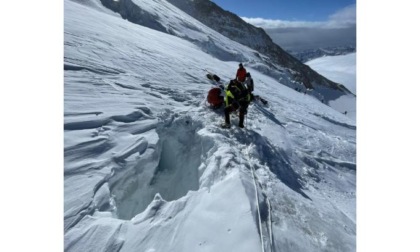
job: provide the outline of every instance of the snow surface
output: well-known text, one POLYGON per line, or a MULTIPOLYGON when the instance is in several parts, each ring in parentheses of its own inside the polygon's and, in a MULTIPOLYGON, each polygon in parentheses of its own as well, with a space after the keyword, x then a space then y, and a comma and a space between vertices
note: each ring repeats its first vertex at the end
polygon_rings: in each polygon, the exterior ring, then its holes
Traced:
POLYGON ((342 84, 347 88, 353 93, 356 94, 356 53, 348 53, 350 54, 335 56, 327 56, 314 59, 309 61, 305 63, 313 69, 329 79, 342 84))
MULTIPOLYGON (((346 55, 334 56, 326 56, 311 60, 305 63, 320 74, 333 81, 342 84, 354 94, 356 94, 356 53, 351 53, 346 55)), ((327 102, 329 105, 337 110, 343 112, 347 111, 347 116, 352 119, 356 121, 356 97, 350 95, 346 95, 339 98, 335 100, 327 102)))
MULTIPOLYGON (((64 243, 66 251, 287 251, 356 251, 356 126, 354 121, 314 98, 286 87, 274 79, 252 69, 255 85, 255 94, 260 95, 270 103, 267 107, 255 102, 250 105, 246 119, 246 129, 237 128, 238 116, 232 115, 233 129, 222 129, 218 126, 223 120, 223 112, 208 108, 205 101, 208 90, 216 84, 205 78, 207 68, 226 82, 235 76, 238 62, 222 61, 186 40, 128 22, 93 3, 66 0, 64 22, 64 243)), ((159 11, 164 1, 146 1, 150 8, 159 11)), ((176 18, 187 18, 186 14, 178 10, 176 18)), ((236 42, 232 42, 224 51, 231 51, 236 42)), ((196 39, 205 39, 194 33, 196 39)))

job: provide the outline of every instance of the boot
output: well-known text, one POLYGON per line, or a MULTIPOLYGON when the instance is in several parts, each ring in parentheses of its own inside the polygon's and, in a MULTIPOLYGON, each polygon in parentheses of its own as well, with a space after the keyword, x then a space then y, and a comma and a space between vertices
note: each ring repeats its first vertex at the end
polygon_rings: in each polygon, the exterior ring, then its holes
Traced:
POLYGON ((220 126, 223 128, 227 128, 227 129, 231 128, 231 125, 229 124, 224 123, 220 126))

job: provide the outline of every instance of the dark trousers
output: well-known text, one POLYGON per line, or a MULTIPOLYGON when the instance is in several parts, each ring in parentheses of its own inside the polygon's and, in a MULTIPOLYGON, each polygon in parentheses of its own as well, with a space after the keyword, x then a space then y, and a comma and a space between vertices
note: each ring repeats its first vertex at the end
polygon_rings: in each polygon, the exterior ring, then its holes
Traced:
POLYGON ((248 102, 235 102, 229 105, 230 106, 225 107, 224 111, 225 115, 225 122, 226 124, 230 124, 230 113, 234 112, 235 111, 239 108, 239 126, 243 126, 245 114, 247 113, 248 102))

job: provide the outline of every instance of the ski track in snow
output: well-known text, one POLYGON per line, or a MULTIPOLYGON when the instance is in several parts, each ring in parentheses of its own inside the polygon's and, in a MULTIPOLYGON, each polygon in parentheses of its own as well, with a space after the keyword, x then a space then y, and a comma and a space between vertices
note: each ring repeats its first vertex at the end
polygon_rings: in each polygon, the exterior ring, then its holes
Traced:
POLYGON ((202 66, 211 65, 225 83, 236 71, 236 62, 222 62, 209 56, 183 40, 129 23, 117 17, 66 0, 64 67, 65 71, 64 152, 65 162, 64 173, 65 205, 64 222, 66 251, 169 251, 234 251, 261 251, 260 236, 262 231, 264 251, 353 251, 355 247, 356 222, 355 213, 355 135, 356 127, 353 121, 312 98, 280 85, 274 80, 251 69, 256 85, 256 92, 269 101, 268 106, 256 103, 250 105, 246 119, 246 129, 237 128, 238 116, 231 115, 232 128, 228 130, 218 126, 223 120, 223 111, 207 108, 205 100, 207 92, 215 83, 206 79, 202 66), (258 200, 257 203, 251 170, 255 170, 258 200), (96 27, 98 22, 105 27, 106 33, 96 27), (133 37, 131 43, 122 39, 129 36, 133 37), (86 17, 82 20, 76 18, 84 13, 86 17), (120 33, 107 34, 118 28, 120 33), (200 225, 204 230, 195 230, 200 225))

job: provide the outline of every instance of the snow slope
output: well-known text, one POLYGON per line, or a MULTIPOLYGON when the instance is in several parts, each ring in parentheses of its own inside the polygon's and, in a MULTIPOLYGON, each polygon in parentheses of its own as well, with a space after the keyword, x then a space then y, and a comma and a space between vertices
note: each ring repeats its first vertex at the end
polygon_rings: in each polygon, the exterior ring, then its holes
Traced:
MULTIPOLYGON (((338 83, 341 83, 347 88, 354 94, 356 94, 356 53, 349 53, 351 54, 336 56, 327 56, 311 60, 305 63, 313 69, 329 79, 338 83)), ((347 111, 347 116, 352 119, 356 121, 356 97, 351 95, 340 96, 337 100, 328 101, 329 105, 339 111, 343 112, 347 111)))
POLYGON ((335 56, 327 56, 314 59, 304 63, 310 66, 310 67, 323 75, 328 78, 336 82, 343 84, 347 88, 353 93, 356 94, 356 53, 348 53, 350 54, 335 56))
MULTIPOLYGON (((296 92, 252 68, 256 92, 269 101, 269 107, 254 102, 249 108, 246 120, 246 129, 237 128, 238 118, 232 115, 233 128, 228 131, 217 126, 223 121, 223 112, 210 110, 205 103, 207 91, 215 84, 205 78, 205 68, 220 76, 224 82, 235 76, 238 62, 223 61, 208 54, 201 48, 186 40, 128 22, 96 5, 65 0, 64 39, 64 243, 66 251, 331 251, 354 251, 356 246, 355 184, 356 180, 356 127, 353 121, 312 97, 296 92)), ((159 1, 149 1, 151 8, 159 9, 159 1)))

